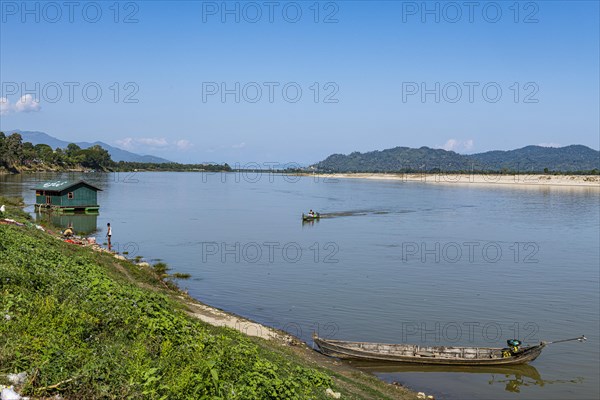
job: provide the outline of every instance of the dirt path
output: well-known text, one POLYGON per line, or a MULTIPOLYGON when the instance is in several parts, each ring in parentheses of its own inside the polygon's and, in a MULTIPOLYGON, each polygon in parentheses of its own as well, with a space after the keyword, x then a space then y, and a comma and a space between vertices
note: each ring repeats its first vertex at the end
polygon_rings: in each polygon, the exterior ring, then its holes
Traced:
POLYGON ((194 317, 214 326, 226 327, 234 329, 249 336, 257 337, 268 340, 275 340, 285 342, 293 341, 293 337, 277 331, 273 329, 252 321, 234 315, 203 304, 188 300, 183 297, 180 297, 190 309, 189 314, 194 317))

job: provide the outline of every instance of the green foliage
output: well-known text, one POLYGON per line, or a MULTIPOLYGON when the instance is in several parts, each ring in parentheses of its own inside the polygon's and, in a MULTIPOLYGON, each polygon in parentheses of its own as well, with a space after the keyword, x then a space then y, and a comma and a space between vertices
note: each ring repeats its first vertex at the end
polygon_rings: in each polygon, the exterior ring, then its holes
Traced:
POLYGON ((22 162, 23 156, 23 149, 22 138, 20 134, 14 133, 6 137, 4 133, 0 131, 0 166, 10 170, 15 170, 18 165, 22 162))
POLYGON ((177 289, 178 287, 175 281, 175 279, 183 280, 191 278, 191 275, 186 273, 168 273, 172 270, 165 262, 158 262, 152 266, 152 268, 158 280, 164 282, 169 288, 173 289, 177 289))
POLYGON ((374 173, 389 172, 403 172, 410 173, 429 172, 433 173, 446 172, 466 172, 539 173, 546 170, 561 172, 595 174, 600 168, 600 152, 581 145, 574 145, 560 148, 553 148, 537 146, 528 146, 520 149, 508 151, 491 151, 483 153, 468 155, 463 155, 450 151, 422 147, 418 149, 402 147, 364 153, 355 152, 348 155, 335 154, 314 165, 319 171, 332 172, 370 172, 374 173))
POLYGON ((161 280, 167 277, 168 276, 168 272, 171 268, 168 267, 166 263, 162 262, 159 262, 153 265, 153 267, 154 271, 161 280))
MULTIPOLYGON (((52 396, 58 392, 66 399, 249 399, 325 398, 324 390, 332 384, 331 378, 323 373, 303 367, 277 353, 266 351, 238 332, 224 328, 210 327, 179 310, 180 306, 159 291, 143 288, 130 281, 132 275, 143 270, 131 264, 124 265, 132 271, 126 276, 113 266, 116 261, 112 257, 68 245, 34 229, 0 225, 0 374, 27 371, 30 377, 22 389, 23 394, 38 396, 52 396)), ((155 266, 155 271, 166 273, 166 265, 155 266)))
POLYGON ((186 172, 203 172, 232 171, 231 167, 226 163, 222 165, 218 164, 183 164, 171 162, 165 163, 152 163, 130 162, 120 161, 113 166, 113 170, 118 171, 130 171, 134 170, 143 171, 163 171, 186 172))
POLYGON ((572 145, 559 148, 536 146, 527 146, 520 149, 508 151, 493 151, 467 156, 475 160, 476 163, 488 169, 499 170, 502 168, 525 173, 539 173, 546 169, 550 171, 565 172, 590 172, 594 169, 599 167, 600 163, 600 152, 582 145, 572 145))
POLYGON ((114 163, 111 159, 109 153, 104 149, 97 145, 84 150, 73 144, 69 144, 66 150, 58 148, 53 150, 48 144, 38 144, 34 146, 28 142, 23 143, 21 135, 16 132, 6 138, 4 133, 0 132, 0 166, 14 172, 18 171, 23 167, 41 167, 45 168, 58 167, 75 167, 79 166, 101 170, 105 170, 111 167, 114 163))
POLYGON ((82 150, 77 144, 70 143, 65 150, 60 148, 52 149, 48 144, 38 144, 34 146, 28 142, 23 143, 21 134, 15 133, 7 137, 4 133, 0 131, 0 167, 13 172, 18 172, 25 167, 38 170, 80 168, 84 168, 102 171, 131 171, 135 170, 156 171, 231 171, 229 164, 190 164, 166 163, 114 162, 107 151, 98 144, 82 150))
POLYGON ((107 150, 98 145, 95 145, 87 149, 80 150, 75 154, 82 155, 81 165, 87 168, 102 170, 112 166, 113 162, 107 150))
POLYGON ((0 218, 6 218, 20 220, 22 221, 31 219, 31 217, 28 213, 24 212, 22 208, 24 206, 23 197, 6 197, 0 196, 0 206, 4 205, 7 210, 3 213, 0 212, 0 218))
POLYGON ((191 274, 185 273, 174 273, 170 275, 175 279, 179 279, 183 280, 185 279, 189 279, 191 278, 191 274))

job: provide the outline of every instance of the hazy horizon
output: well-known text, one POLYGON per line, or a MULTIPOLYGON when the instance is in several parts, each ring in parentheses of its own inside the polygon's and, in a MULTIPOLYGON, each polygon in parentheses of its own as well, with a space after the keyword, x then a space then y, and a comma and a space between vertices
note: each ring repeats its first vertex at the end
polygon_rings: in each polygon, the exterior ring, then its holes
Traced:
MULTIPOLYGON (((265 169, 280 168, 276 166, 289 166, 296 165, 304 167, 321 161, 333 154, 342 154, 333 152, 322 159, 309 162, 300 163, 293 160, 274 161, 256 160, 242 162, 234 160, 212 160, 207 162, 223 164, 227 163, 232 166, 239 163, 241 168, 263 168, 265 169), (249 164, 259 163, 259 166, 250 166, 249 164)), ((558 148, 581 145, 581 144, 574 143, 561 146, 557 146, 550 144, 528 145, 514 149, 492 149, 475 152, 468 152, 468 153, 456 151, 456 153, 464 155, 471 155, 493 151, 506 151, 517 150, 529 146, 537 146, 551 148, 558 148)), ((3 133, 8 135, 15 132, 23 132, 40 133, 48 135, 57 140, 63 140, 62 138, 52 135, 47 132, 37 131, 29 131, 21 129, 10 129, 3 133)), ((346 155, 356 151, 364 154, 377 151, 390 150, 388 149, 357 150, 347 153, 343 153, 346 155)), ((89 143, 102 142, 101 140, 81 140, 80 143, 85 142, 89 143)), ((155 154, 147 153, 132 153, 144 156, 155 156, 155 154)), ((202 163, 208 161, 202 160, 192 161, 189 163, 202 163)), ((115 145, 113 146, 126 151, 130 150, 115 145)), ((600 151, 596 148, 588 146, 591 150, 600 151)), ((393 147, 409 147, 407 146, 399 145, 393 147)), ((419 146, 414 148, 426 147, 433 148, 428 146, 419 146)), ((170 160, 168 161, 181 162, 176 160, 170 160)), ((455 150, 446 150, 450 152, 455 150)))

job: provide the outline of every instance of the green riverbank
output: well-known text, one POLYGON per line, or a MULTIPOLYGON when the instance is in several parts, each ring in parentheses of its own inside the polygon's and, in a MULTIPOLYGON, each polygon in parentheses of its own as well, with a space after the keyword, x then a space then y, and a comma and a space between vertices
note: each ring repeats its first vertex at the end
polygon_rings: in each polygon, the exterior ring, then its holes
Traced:
MULTIPOLYGON (((190 306, 193 300, 176 290, 169 289, 152 268, 115 258, 112 254, 66 243, 28 224, 24 226, 0 224, 0 384, 8 384, 7 374, 26 372, 28 377, 17 389, 20 393, 37 399, 60 395, 65 399, 277 399, 297 398, 328 399, 327 389, 341 393, 341 399, 415 399, 416 395, 401 387, 387 384, 370 375, 357 371, 339 362, 322 356, 297 341, 268 340, 247 336, 233 329, 211 325, 193 317, 190 306)), ((3 217, 25 222, 24 215, 13 202, 3 217)))

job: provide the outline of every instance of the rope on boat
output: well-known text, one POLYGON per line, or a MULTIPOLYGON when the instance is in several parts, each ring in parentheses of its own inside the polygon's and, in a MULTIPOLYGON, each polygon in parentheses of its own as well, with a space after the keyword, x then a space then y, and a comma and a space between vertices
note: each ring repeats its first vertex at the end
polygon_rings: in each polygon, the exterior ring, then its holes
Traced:
POLYGON ((573 341, 585 342, 588 339, 584 335, 575 338, 567 339, 560 340, 548 342, 544 342, 544 344, 548 345, 549 344, 553 344, 562 342, 573 341))

